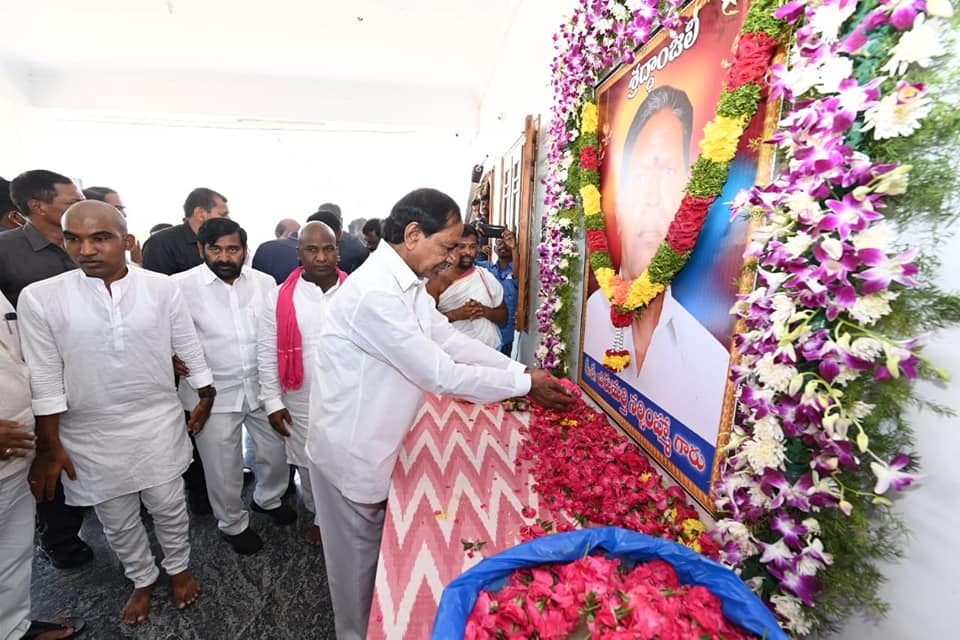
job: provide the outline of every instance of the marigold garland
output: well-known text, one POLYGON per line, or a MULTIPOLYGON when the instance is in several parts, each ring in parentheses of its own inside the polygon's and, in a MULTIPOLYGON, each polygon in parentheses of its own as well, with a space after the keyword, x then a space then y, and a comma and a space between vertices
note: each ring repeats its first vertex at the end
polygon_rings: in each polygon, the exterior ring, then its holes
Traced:
POLYGON ((677 273, 686 265, 703 227, 710 206, 719 195, 728 178, 730 161, 734 158, 744 132, 757 109, 762 95, 759 85, 766 73, 786 26, 782 21, 770 22, 759 17, 770 15, 777 4, 774 0, 755 0, 750 6, 738 43, 734 62, 726 73, 722 95, 714 118, 705 125, 700 145, 701 153, 693 167, 683 198, 665 238, 648 267, 635 280, 625 279, 613 271, 608 242, 599 240, 599 234, 606 235, 597 167, 597 145, 598 110, 595 102, 587 99, 580 112, 581 135, 572 143, 572 149, 579 149, 570 174, 579 177, 579 191, 588 231, 587 242, 591 265, 598 283, 611 304, 611 321, 617 329, 615 345, 606 351, 603 360, 606 368, 616 372, 622 371, 630 364, 630 354, 622 348, 625 316, 639 315, 658 296, 664 292, 677 273))

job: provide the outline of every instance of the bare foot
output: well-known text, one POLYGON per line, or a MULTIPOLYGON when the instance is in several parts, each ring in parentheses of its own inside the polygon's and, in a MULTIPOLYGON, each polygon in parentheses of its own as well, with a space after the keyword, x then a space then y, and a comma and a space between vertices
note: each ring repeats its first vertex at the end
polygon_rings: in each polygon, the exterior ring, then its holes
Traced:
POLYGON ((171 576, 174 603, 177 609, 183 609, 194 603, 199 597, 201 590, 199 583, 190 575, 188 571, 184 571, 171 576))
POLYGON ((146 621, 148 618, 151 607, 151 602, 154 585, 135 589, 130 596, 121 613, 121 618, 124 623, 130 625, 136 625, 146 621))
POLYGON ((305 534, 305 539, 308 544, 314 546, 319 546, 322 542, 322 537, 320 528, 315 524, 309 527, 305 534))

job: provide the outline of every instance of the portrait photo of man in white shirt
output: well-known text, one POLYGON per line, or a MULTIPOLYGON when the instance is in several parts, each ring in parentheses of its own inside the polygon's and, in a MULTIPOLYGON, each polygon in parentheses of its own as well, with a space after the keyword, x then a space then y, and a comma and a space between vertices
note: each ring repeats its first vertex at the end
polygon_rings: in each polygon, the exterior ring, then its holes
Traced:
MULTIPOLYGON (((653 259, 676 213, 690 175, 690 148, 693 118, 693 108, 686 92, 666 84, 652 90, 638 108, 626 135, 614 206, 619 238, 608 238, 609 243, 619 242, 621 254, 620 276, 631 280, 640 276, 653 259)), ((623 331, 623 348, 631 356, 627 369, 619 373, 621 380, 640 392, 704 439, 711 447, 716 441, 720 425, 729 359, 728 349, 674 297, 668 286, 623 331)), ((613 347, 617 330, 610 319, 610 302, 601 288, 588 298, 584 330, 584 352, 602 364, 604 352, 613 347)))

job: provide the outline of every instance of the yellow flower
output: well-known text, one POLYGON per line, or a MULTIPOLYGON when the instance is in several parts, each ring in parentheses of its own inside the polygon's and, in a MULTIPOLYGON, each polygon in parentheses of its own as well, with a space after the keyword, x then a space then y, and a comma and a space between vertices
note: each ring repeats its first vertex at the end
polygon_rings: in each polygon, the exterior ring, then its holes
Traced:
POLYGON ((626 369, 630 362, 630 358, 629 354, 622 354, 612 355, 608 353, 605 353, 603 359, 603 363, 605 367, 615 372, 620 372, 626 369))
POLYGON ((645 306, 665 289, 664 285, 660 283, 654 283, 650 281, 649 272, 645 269, 640 277, 636 278, 632 283, 624 305, 623 306, 628 309, 636 309, 640 307, 645 306))
POLYGON ((704 136, 700 143, 700 147, 704 157, 716 163, 731 161, 734 157, 741 137, 748 120, 748 116, 741 116, 737 118, 731 118, 718 115, 704 127, 704 136))
POLYGON ((615 287, 614 282, 615 273, 612 268, 605 267, 595 270, 595 276, 599 285, 604 292, 608 299, 612 296, 615 287))
POLYGON ((580 193, 583 200, 584 211, 586 216, 597 214, 601 212, 601 194, 595 185, 590 184, 585 186, 580 189, 580 193))
POLYGON ((682 524, 684 531, 684 535, 689 539, 696 539, 703 533, 706 531, 705 525, 697 519, 693 518, 689 518, 684 520, 682 524))
POLYGON ((595 133, 598 128, 598 113, 596 104, 592 102, 588 102, 583 105, 581 116, 581 129, 583 133, 595 133))

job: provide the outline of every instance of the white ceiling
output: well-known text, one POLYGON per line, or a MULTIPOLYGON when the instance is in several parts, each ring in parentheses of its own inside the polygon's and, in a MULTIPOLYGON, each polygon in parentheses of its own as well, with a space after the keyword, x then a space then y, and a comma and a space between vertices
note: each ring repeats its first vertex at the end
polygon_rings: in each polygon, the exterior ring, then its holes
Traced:
MULTIPOLYGON (((238 101, 261 85, 265 91, 298 87, 290 94, 302 96, 307 85, 314 93, 327 87, 341 95, 345 87, 364 88, 366 97, 381 89, 409 97, 409 89, 424 89, 424 109, 429 109, 431 100, 446 93, 455 95, 457 108, 472 100, 477 107, 490 81, 498 48, 506 39, 523 0, 149 0, 0 0, 0 24, 5 25, 0 43, 0 62, 27 78, 39 106, 70 108, 63 97, 86 85, 93 94, 120 90, 106 86, 112 77, 127 85, 134 76, 141 86, 161 83, 167 92, 180 76, 188 86, 206 86, 208 95, 215 95, 220 77, 229 85, 231 98, 238 101), (56 83, 70 76, 71 82, 62 88, 56 83)), ((84 96, 82 109, 114 99, 109 96, 84 96)))

